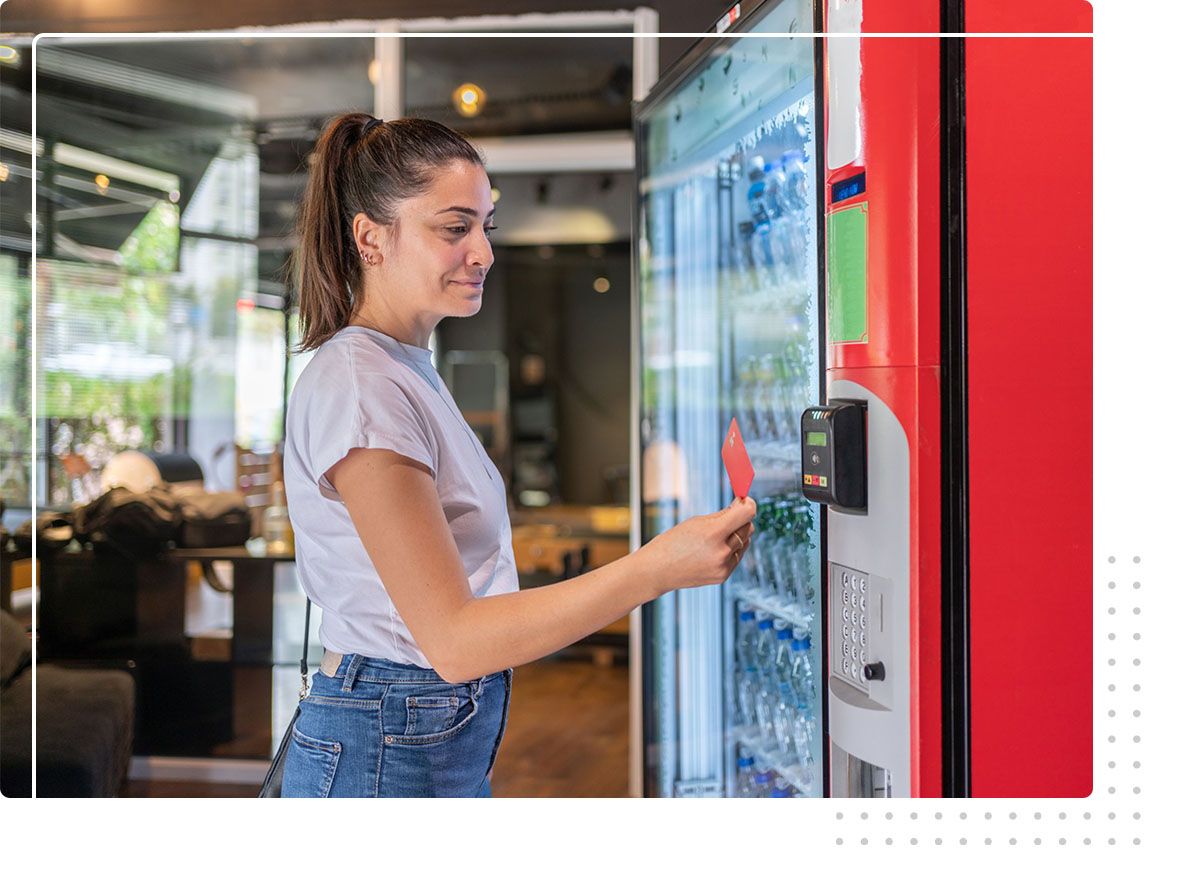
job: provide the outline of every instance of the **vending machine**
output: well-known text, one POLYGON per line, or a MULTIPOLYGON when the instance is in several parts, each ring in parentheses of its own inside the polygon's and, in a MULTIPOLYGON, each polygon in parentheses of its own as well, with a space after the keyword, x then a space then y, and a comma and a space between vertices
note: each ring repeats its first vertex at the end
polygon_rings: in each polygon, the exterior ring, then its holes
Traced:
POLYGON ((769 0, 734 6, 638 107, 636 510, 640 543, 690 515, 716 510, 731 498, 718 457, 725 427, 735 417, 755 462, 758 532, 742 566, 722 587, 677 590, 642 610, 635 667, 637 791, 647 795, 771 796, 1081 796, 1091 792, 1091 13, 1088 3, 969 0, 769 0))
POLYGON ((799 414, 823 394, 820 249, 821 70, 814 8, 809 0, 781 0, 724 15, 720 37, 706 38, 678 63, 638 110, 636 124, 639 188, 635 251, 638 341, 637 520, 643 542, 685 518, 724 507, 732 497, 720 458, 724 430, 734 417, 756 472, 750 495, 758 501, 757 530, 748 554, 725 586, 678 590, 643 609, 637 698, 647 796, 822 796, 825 778, 825 683, 821 681, 823 534, 820 509, 800 495, 799 414))

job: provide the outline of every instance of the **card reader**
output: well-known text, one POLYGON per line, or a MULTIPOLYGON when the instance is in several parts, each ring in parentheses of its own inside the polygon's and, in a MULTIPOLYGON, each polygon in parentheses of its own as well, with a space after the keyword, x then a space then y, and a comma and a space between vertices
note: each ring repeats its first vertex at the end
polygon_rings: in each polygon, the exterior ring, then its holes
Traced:
POLYGON ((803 412, 801 420, 802 492, 808 499, 843 511, 867 512, 866 404, 848 400, 832 400, 825 406, 814 406, 803 412))

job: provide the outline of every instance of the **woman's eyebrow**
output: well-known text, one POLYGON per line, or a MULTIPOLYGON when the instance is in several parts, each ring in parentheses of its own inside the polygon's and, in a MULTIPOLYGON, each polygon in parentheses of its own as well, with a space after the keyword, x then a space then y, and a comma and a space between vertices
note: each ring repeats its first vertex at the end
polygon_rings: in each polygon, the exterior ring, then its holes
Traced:
MULTIPOLYGON (((472 217, 478 217, 479 213, 475 210, 471 208, 462 206, 451 206, 437 212, 436 214, 444 214, 450 212, 455 212, 472 217)), ((491 209, 486 218, 492 217, 496 209, 491 209)))

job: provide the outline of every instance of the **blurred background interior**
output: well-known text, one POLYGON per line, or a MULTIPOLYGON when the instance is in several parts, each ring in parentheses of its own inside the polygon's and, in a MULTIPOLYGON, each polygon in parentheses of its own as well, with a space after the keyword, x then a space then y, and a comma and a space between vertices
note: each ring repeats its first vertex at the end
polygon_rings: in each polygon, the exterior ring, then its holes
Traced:
MULTIPOLYGON (((523 586, 551 582, 618 558, 630 549, 630 241, 635 183, 631 104, 694 40, 635 36, 650 30, 700 32, 720 14, 719 2, 656 2, 636 11, 596 2, 497 3, 434 3, 431 21, 411 2, 81 3, 5 3, 0 63, 0 491, 5 529, 13 532, 37 510, 64 510, 95 497, 109 459, 126 449, 150 453, 163 477, 244 493, 260 536, 269 505, 282 506, 282 431, 288 394, 310 355, 294 354, 296 297, 285 277, 309 154, 324 120, 344 111, 433 118, 465 132, 485 152, 498 209, 495 258, 480 315, 441 323, 432 346, 437 366, 505 477, 523 586), (506 31, 600 34, 547 39, 495 36, 506 31), (30 319, 36 314, 37 353, 30 352, 30 319)), ((296 701, 305 602, 288 552, 260 563, 178 557, 164 574, 81 561, 42 570, 39 599, 29 560, 5 548, 3 606, 26 631, 39 603, 39 661, 74 677, 121 670, 131 675, 135 694, 124 730, 104 736, 115 769, 76 776, 45 774, 39 792, 105 792, 120 795, 252 795, 296 701), (253 605, 236 598, 250 584, 271 598, 253 605)), ((519 669, 511 725, 494 784, 495 795, 626 795, 628 619, 553 659, 519 669)), ((314 609, 310 660, 319 660, 314 609)))

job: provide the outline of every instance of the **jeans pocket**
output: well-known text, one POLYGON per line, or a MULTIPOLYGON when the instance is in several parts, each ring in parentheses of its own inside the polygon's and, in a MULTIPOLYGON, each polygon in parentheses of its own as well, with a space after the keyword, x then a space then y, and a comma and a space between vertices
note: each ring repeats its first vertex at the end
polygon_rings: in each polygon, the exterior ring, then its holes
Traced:
POLYGON ((392 743, 424 746, 443 742, 462 731, 475 717, 478 707, 477 697, 479 693, 470 686, 450 686, 446 692, 430 693, 426 691, 405 697, 406 720, 402 735, 393 735, 390 739, 392 743))
POLYGON ((340 743, 321 740, 307 736, 294 727, 284 766, 282 796, 325 798, 329 796, 340 757, 342 747, 340 743))

